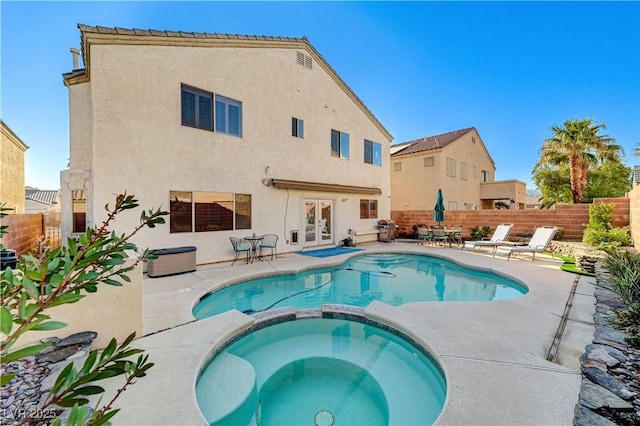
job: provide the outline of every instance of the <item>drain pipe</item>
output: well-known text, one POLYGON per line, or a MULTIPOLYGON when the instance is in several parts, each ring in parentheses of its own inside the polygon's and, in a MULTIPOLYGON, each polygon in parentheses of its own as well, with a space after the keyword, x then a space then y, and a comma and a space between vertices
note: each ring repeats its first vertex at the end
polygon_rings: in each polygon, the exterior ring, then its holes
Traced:
POLYGON ((547 360, 552 362, 557 363, 557 359, 558 353, 560 346, 562 337, 564 333, 575 294, 580 277, 579 275, 576 275, 567 301, 565 305, 564 311, 553 341, 550 348, 546 358, 547 360))

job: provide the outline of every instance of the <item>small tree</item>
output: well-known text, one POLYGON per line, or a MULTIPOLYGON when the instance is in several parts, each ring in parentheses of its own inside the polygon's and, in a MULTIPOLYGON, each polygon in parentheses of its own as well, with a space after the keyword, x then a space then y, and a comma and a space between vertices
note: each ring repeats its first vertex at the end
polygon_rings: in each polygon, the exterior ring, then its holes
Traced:
MULTIPOLYGON (((45 254, 24 256, 15 270, 8 268, 0 276, 0 329, 2 336, 0 343, 0 355, 4 363, 36 354, 49 347, 48 343, 33 344, 17 349, 12 349, 19 337, 31 331, 60 329, 67 325, 51 319, 47 312, 49 308, 78 301, 90 293, 96 292, 100 284, 119 286, 124 282, 130 282, 128 275, 140 261, 146 260, 149 256, 148 249, 131 266, 123 266, 127 260, 127 251, 137 251, 137 247, 129 240, 144 227, 152 228, 165 222, 163 217, 169 213, 159 209, 141 212, 139 225, 130 233, 118 235, 108 229, 118 214, 138 207, 137 199, 126 194, 117 195, 113 209, 106 205, 107 219, 98 227, 89 229, 78 239, 68 239, 66 247, 59 247, 45 254)), ((72 408, 67 424, 104 424, 119 411, 111 408, 113 403, 127 387, 135 382, 136 378, 145 376, 147 370, 153 366, 142 350, 132 349, 128 346, 135 337, 135 332, 118 346, 114 338, 102 352, 91 351, 81 369, 77 370, 72 363, 66 366, 58 376, 49 396, 41 409, 55 406, 72 408), (88 396, 102 394, 105 390, 93 382, 120 375, 125 375, 125 383, 111 400, 101 407, 92 410, 88 409, 88 396), (126 359, 134 355, 138 355, 136 360, 126 359)), ((11 380, 13 374, 2 374, 0 379, 2 386, 11 380)), ((0 237, 8 231, 3 225, 0 229, 0 237)))
POLYGON ((589 207, 589 220, 583 236, 583 243, 587 245, 603 248, 610 246, 628 245, 630 242, 629 227, 618 227, 614 228, 612 225, 612 216, 615 209, 614 204, 594 204, 589 207))

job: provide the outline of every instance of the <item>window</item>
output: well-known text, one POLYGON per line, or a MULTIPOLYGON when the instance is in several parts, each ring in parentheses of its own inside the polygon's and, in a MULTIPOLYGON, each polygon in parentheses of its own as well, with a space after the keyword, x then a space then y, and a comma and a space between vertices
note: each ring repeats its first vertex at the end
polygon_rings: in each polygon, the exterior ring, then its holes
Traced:
POLYGON ((216 131, 222 133, 238 136, 242 136, 242 128, 241 124, 242 110, 242 106, 241 102, 221 96, 217 95, 215 96, 216 120, 216 131))
POLYGON ((393 165, 393 171, 401 171, 402 169, 402 163, 400 162, 394 162, 393 165))
POLYGON ((299 118, 292 117, 292 136, 297 137, 303 139, 304 137, 304 121, 301 119, 297 119, 299 118))
POLYGON ((349 158, 349 134, 338 131, 331 129, 331 156, 335 157, 347 159, 349 158))
POLYGON ((245 194, 202 192, 190 192, 170 191, 170 233, 191 232, 205 232, 227 230, 251 229, 251 195, 245 194))
POLYGON ((242 136, 242 103, 238 101, 218 95, 202 90, 183 85, 181 86, 181 121, 182 125, 213 131, 214 127, 213 117, 215 116, 215 131, 237 136, 242 136))
POLYGON ((476 177, 477 177, 477 172, 478 170, 477 166, 473 166, 473 176, 476 177))
POLYGON ((447 158, 447 176, 456 177, 456 161, 455 159, 447 158))
POLYGON ((74 233, 85 233, 87 229, 86 216, 86 194, 84 190, 72 190, 72 218, 73 222, 72 224, 74 233))
POLYGON ((424 160, 424 166, 427 167, 433 167, 435 163, 434 155, 429 157, 425 157, 424 160))
POLYGON ((381 144, 372 141, 364 140, 364 162, 368 164, 372 164, 377 166, 381 166, 381 144))
POLYGON ((456 201, 448 201, 448 210, 457 210, 458 208, 458 202, 456 201))
POLYGON ((378 218, 378 213, 377 200, 360 200, 360 219, 367 219, 378 218))
POLYGON ((489 178, 489 173, 487 171, 483 170, 481 172, 481 181, 484 182, 488 182, 489 178))
POLYGON ((466 180, 468 179, 468 167, 467 163, 461 162, 461 172, 460 170, 461 175, 461 179, 466 180))
POLYGON ((212 110, 212 93, 189 87, 183 85, 181 94, 182 110, 182 125, 213 131, 212 110))

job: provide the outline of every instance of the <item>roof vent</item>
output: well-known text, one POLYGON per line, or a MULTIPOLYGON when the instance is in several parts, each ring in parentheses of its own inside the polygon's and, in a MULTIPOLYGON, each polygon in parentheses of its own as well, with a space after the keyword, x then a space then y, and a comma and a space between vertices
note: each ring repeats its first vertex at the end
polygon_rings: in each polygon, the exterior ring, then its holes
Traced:
POLYGON ((309 69, 312 69, 312 58, 308 55, 305 54, 301 52, 297 52, 297 63, 309 69))

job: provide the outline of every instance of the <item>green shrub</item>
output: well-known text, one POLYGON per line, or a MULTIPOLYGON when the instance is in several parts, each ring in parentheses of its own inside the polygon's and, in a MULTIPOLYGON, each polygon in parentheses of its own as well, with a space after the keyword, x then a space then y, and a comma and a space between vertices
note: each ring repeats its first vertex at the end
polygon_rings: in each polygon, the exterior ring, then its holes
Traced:
POLYGON ((476 226, 471 229, 471 240, 473 241, 477 241, 488 236, 491 232, 492 231, 491 227, 487 226, 476 226))
POLYGON ((618 294, 627 306, 623 308, 619 308, 615 310, 615 315, 611 321, 614 326, 633 336, 640 336, 640 254, 630 250, 620 249, 609 250, 604 263, 611 276, 608 280, 609 288, 613 291, 618 294))
POLYGON ((589 210, 589 221, 583 235, 583 244, 591 246, 595 246, 601 249, 609 250, 618 246, 625 246, 630 244, 630 230, 629 226, 612 228, 612 217, 615 207, 613 204, 592 204, 589 210))

